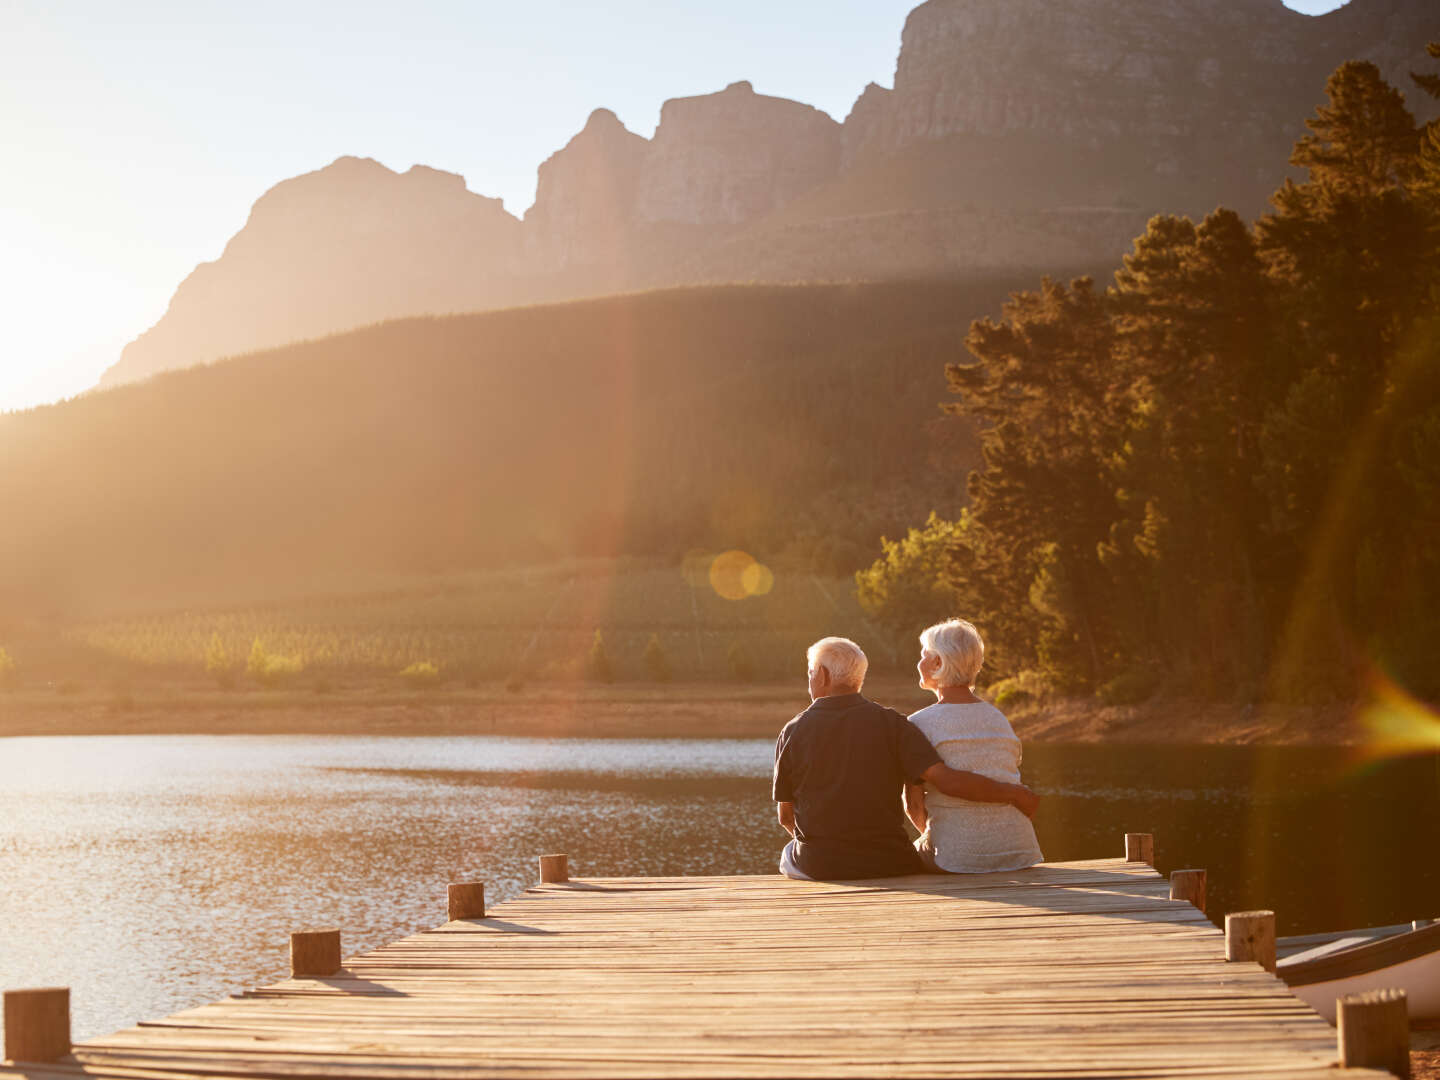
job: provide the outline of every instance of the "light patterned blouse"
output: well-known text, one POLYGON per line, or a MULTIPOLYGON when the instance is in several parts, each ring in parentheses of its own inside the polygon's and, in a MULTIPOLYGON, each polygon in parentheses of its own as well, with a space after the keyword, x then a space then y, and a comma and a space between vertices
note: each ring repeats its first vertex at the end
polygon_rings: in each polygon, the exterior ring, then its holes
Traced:
MULTIPOLYGON (((973 802, 948 796, 927 783, 924 793, 929 825, 915 845, 924 859, 939 869, 951 872, 977 872, 1014 870, 1043 861, 1032 823, 1019 809, 1007 804, 973 802)), ((937 703, 914 713, 908 718, 925 734, 948 767, 1008 783, 1020 783, 1021 744, 1005 715, 988 702, 960 704, 937 703)))

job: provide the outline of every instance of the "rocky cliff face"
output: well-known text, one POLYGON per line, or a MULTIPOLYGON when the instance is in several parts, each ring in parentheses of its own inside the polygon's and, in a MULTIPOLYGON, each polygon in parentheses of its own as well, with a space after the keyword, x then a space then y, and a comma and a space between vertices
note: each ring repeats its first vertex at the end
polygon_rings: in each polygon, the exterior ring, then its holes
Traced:
POLYGON ((1165 139, 1207 133, 1217 127, 1237 127, 1262 137, 1276 134, 1276 124, 1295 123, 1285 108, 1312 68, 1297 31, 1300 17, 1274 0, 1221 0, 1202 4, 1187 0, 1047 0, 929 0, 911 13, 904 28, 894 90, 883 108, 846 126, 850 157, 861 143, 890 152, 912 141, 961 134, 1043 133, 1093 146, 1118 138, 1165 139))
POLYGON ((1221 203, 1255 215, 1282 178, 1291 147, 1322 97, 1326 75, 1348 57, 1373 60, 1425 119, 1438 110, 1408 82, 1410 68, 1431 68, 1423 44, 1440 38, 1440 7, 1432 0, 1357 0, 1322 18, 1303 17, 1274 0, 926 0, 906 19, 893 89, 867 85, 842 125, 808 105, 755 93, 749 82, 665 103, 653 140, 628 131, 611 111, 598 108, 575 137, 540 166, 536 201, 521 224, 496 201, 467 192, 459 176, 417 167, 400 176, 372 161, 347 158, 266 192, 218 262, 201 265, 178 289, 164 318, 125 350, 103 385, 405 314, 468 310, 661 285, 742 280, 855 279, 1023 267, 1058 272, 1113 264, 1153 212, 1204 214, 1221 203))
POLYGON ((840 125, 820 110, 784 99, 756 94, 749 82, 736 82, 717 94, 670 100, 663 105, 660 123, 646 159, 638 195, 637 216, 642 222, 699 225, 734 225, 759 218, 836 175, 840 156, 840 125))
POLYGON ((125 348, 118 362, 104 373, 100 386, 129 382, 170 368, 183 367, 407 314, 452 312, 513 302, 520 296, 512 275, 521 255, 521 224, 496 200, 468 192, 461 176, 417 166, 400 175, 370 159, 344 157, 323 169, 281 182, 256 201, 245 227, 231 239, 219 260, 199 265, 179 286, 163 319, 125 348))
POLYGON ((598 109, 592 113, 583 130, 539 167, 536 201, 524 217, 527 253, 539 268, 560 270, 621 259, 628 248, 636 214, 636 198, 650 142, 626 129, 612 110, 598 109))
POLYGON ((1273 0, 1147 0, 1142 6, 1126 0, 930 0, 911 12, 905 27, 893 91, 866 91, 846 122, 844 159, 849 166, 866 155, 892 155, 912 145, 960 137, 1041 139, 1050 147, 1058 200, 1116 202, 1201 214, 1223 200, 1254 214, 1282 174, 1289 151, 1323 86, 1327 63, 1311 46, 1309 21, 1273 0), (1097 187, 1067 194, 1065 159, 1073 154, 1112 154, 1118 168, 1097 187))
POLYGON ((1200 214, 1220 200, 1257 213, 1283 171, 1291 147, 1322 97, 1326 75, 1347 58, 1372 59, 1396 86, 1409 90, 1408 70, 1422 62, 1424 42, 1440 35, 1440 10, 1428 0, 1356 0, 1332 14, 1314 19, 1287 9, 1277 0, 990 0, 926 0, 906 20, 893 91, 870 85, 845 121, 842 167, 849 169, 865 156, 891 156, 911 146, 957 138, 1042 139, 1053 149, 1058 195, 1068 171, 1061 160, 1084 151, 1112 153, 1127 171, 1111 176, 1108 190, 1118 201, 1151 203, 1176 182, 1180 201, 1155 207, 1200 214))

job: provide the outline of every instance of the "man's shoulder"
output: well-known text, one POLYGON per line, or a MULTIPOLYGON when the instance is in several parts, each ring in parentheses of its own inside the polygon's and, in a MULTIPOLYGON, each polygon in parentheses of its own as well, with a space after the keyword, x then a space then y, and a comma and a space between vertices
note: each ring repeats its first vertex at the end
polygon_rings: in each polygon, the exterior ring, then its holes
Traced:
POLYGON ((812 709, 808 708, 798 713, 783 726, 779 734, 780 740, 787 740, 794 736, 799 729, 805 725, 812 709))
POLYGON ((865 697, 864 704, 878 716, 884 716, 886 720, 908 723, 908 719, 905 714, 893 708, 865 697))
POLYGON ((785 724, 783 730, 790 730, 814 720, 816 710, 812 702, 812 704, 798 712, 785 724))
POLYGON ((856 693, 854 700, 838 706, 830 702, 834 699, 821 699, 804 709, 785 724, 780 733, 782 739, 790 738, 802 731, 824 725, 842 716, 862 716, 866 718, 888 722, 908 723, 906 716, 900 712, 856 693))

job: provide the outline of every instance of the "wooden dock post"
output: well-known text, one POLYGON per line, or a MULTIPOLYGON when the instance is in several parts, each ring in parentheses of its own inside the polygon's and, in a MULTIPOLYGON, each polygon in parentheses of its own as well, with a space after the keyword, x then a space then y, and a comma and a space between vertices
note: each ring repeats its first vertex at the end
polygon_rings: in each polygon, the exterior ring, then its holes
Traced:
POLYGON ((477 919, 482 919, 486 916, 484 884, 480 882, 467 882, 463 883, 453 883, 448 886, 448 916, 451 921, 477 919))
POLYGON ((1404 990, 1388 989, 1341 997, 1337 1001, 1337 1042, 1341 1067, 1370 1068, 1387 1070, 1403 1080, 1411 1077, 1407 997, 1404 990))
POLYGON ((567 854, 553 854, 539 856, 540 883, 564 883, 569 881, 567 854))
POLYGON ((1226 914, 1225 922, 1226 961, 1255 961, 1272 974, 1276 972, 1276 933, 1274 912, 1261 910, 1226 914))
POLYGON ((52 1062, 71 1053, 70 992, 68 987, 7 990, 3 992, 4 1057, 12 1061, 52 1062))
POLYGON ((1154 835, 1149 833, 1125 833, 1125 859, 1129 862, 1141 862, 1154 866, 1154 861, 1153 849, 1154 845, 1154 835))
POLYGON ((332 975, 339 971, 341 966, 341 952, 340 931, 336 929, 292 933, 290 939, 291 971, 292 977, 320 977, 332 975))
POLYGON ((1189 902, 1203 913, 1206 906, 1207 871, 1203 869, 1186 869, 1173 871, 1170 878, 1170 899, 1189 902))

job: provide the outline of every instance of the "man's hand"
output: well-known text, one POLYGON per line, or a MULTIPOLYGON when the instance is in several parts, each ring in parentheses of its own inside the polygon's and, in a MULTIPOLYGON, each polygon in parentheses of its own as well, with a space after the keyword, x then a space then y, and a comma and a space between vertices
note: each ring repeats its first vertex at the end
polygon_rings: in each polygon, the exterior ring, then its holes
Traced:
POLYGON ((1033 818, 1038 808, 1041 798, 1025 785, 1018 785, 1009 785, 1016 791, 1010 803, 1021 811, 1028 818, 1033 818))
POLYGON ((795 833, 794 804, 790 802, 779 802, 777 806, 777 816, 780 824, 793 838, 795 833))
POLYGON ((924 786, 918 785, 906 784, 903 790, 903 802, 906 813, 918 832, 924 832, 928 823, 928 813, 925 805, 924 786))

